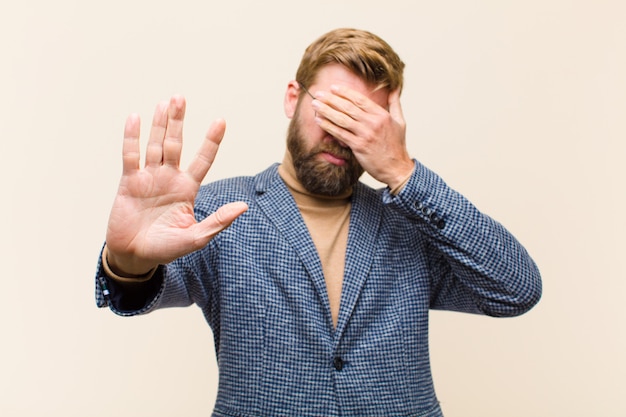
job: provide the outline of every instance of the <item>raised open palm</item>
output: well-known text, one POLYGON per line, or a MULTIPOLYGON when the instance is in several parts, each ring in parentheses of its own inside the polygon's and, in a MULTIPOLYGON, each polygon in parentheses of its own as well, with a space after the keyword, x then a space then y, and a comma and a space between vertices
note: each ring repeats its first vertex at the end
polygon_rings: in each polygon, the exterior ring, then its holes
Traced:
POLYGON ((229 225, 248 208, 244 202, 236 202, 225 205, 201 222, 196 222, 193 209, 194 201, 201 183, 212 164, 225 131, 225 122, 220 119, 211 125, 197 154, 186 171, 181 170, 179 166, 182 147, 182 134, 185 109, 185 99, 177 95, 168 102, 159 103, 155 111, 146 152, 145 166, 141 169, 139 139, 140 121, 137 115, 130 115, 125 124, 123 151, 123 172, 118 191, 110 215, 106 237, 109 264, 114 271, 123 275, 139 275, 147 272, 155 266, 169 262, 181 256, 199 249, 206 245, 211 238, 229 225))

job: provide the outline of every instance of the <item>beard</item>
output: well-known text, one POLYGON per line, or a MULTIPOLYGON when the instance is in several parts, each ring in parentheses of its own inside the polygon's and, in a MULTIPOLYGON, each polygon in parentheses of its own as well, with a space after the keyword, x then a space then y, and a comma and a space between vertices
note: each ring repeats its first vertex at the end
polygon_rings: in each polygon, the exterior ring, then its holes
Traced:
POLYGON ((297 179, 309 193, 332 197, 341 195, 350 190, 352 186, 356 184, 364 171, 349 148, 343 147, 334 141, 320 143, 308 151, 305 146, 306 142, 300 129, 299 114, 297 110, 289 125, 287 137, 287 148, 291 155, 297 179), (345 164, 338 166, 317 157, 321 153, 329 153, 344 160, 345 164))

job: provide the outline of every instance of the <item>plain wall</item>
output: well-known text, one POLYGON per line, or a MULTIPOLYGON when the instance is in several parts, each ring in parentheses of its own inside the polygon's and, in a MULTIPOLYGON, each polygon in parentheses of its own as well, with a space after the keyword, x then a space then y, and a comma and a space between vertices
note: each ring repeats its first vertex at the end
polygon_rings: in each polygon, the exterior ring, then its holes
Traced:
POLYGON ((223 116, 228 122, 226 137, 208 181, 229 176, 253 174, 282 158, 287 121, 282 110, 283 94, 305 47, 322 33, 337 27, 357 27, 378 33, 396 49, 407 65, 402 104, 408 124, 408 150, 484 211, 507 226, 529 250, 541 269, 545 286, 542 302, 528 314, 515 319, 498 319, 444 312, 431 313, 432 364, 437 393, 447 417, 558 416, 624 416, 626 378, 625 245, 626 67, 626 7, 624 1, 485 1, 279 1, 129 1, 29 0, 0 5, 0 174, 2 198, 0 221, 0 329, 0 416, 208 416, 216 396, 217 376, 212 336, 197 307, 162 311, 127 320, 95 307, 93 277, 121 167, 122 128, 128 113, 141 113, 145 135, 156 103, 177 92, 187 96, 188 106, 183 166, 192 158, 211 120, 223 116))

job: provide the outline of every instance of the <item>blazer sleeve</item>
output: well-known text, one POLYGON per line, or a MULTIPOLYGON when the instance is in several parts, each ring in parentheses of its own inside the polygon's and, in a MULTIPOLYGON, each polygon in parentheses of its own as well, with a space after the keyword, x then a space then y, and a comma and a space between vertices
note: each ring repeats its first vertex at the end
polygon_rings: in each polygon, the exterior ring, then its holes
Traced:
MULTIPOLYGON (((108 307, 115 313, 122 316, 131 316, 145 314, 157 309, 172 307, 184 307, 200 300, 197 294, 204 294, 203 290, 191 292, 184 271, 189 270, 186 266, 187 259, 190 255, 178 259, 167 265, 160 265, 149 281, 133 284, 119 283, 107 275, 102 264, 102 252, 101 252, 95 278, 95 295, 97 307, 108 307)), ((194 288, 199 286, 200 280, 192 281, 196 285, 194 288)), ((195 257, 200 257, 199 253, 195 253, 195 257)))
POLYGON ((416 160, 415 169, 410 179, 400 193, 393 195, 387 189, 383 195, 383 201, 402 213, 415 227, 416 233, 424 234, 428 242, 426 246, 430 273, 431 299, 431 308, 486 314, 492 316, 515 316, 527 312, 540 300, 542 288, 540 273, 536 265, 524 247, 502 225, 479 211, 463 196, 446 185, 440 177, 416 160))

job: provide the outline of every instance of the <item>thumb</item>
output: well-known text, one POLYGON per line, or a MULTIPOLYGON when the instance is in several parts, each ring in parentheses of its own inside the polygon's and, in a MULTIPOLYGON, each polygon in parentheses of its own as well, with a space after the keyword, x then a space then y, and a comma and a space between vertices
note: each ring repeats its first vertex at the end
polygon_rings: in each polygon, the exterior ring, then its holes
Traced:
POLYGON ((196 232, 195 243, 200 247, 205 246, 213 237, 232 224, 233 221, 248 209, 248 205, 244 202, 240 201, 226 204, 222 206, 216 211, 196 225, 196 232))
POLYGON ((390 93, 388 100, 389 110, 390 115, 391 114, 392 118, 398 122, 404 123, 404 118, 400 102, 400 89, 396 89, 390 93))

